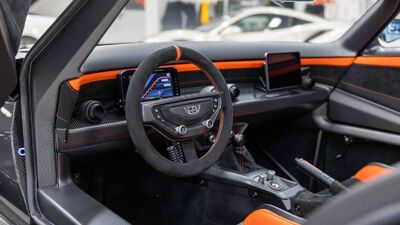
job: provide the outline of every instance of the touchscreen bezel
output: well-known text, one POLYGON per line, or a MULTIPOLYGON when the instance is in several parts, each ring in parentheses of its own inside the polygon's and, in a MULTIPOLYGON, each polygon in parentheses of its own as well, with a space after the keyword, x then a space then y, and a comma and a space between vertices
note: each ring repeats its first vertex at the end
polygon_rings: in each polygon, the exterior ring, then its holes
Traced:
MULTIPOLYGON (((125 105, 125 100, 130 80, 130 77, 134 75, 135 70, 126 70, 124 71, 123 71, 118 75, 120 83, 121 94, 121 98, 124 105, 125 105)), ((151 74, 158 73, 170 73, 172 79, 173 85, 173 96, 179 96, 180 92, 178 76, 177 70, 174 68, 161 68, 156 70, 151 74)), ((142 100, 142 102, 157 100, 160 98, 157 98, 155 99, 142 100)), ((166 97, 166 98, 170 98, 170 97, 166 97)))
POLYGON ((281 52, 279 53, 266 53, 265 56, 265 61, 266 59, 265 66, 265 80, 266 92, 268 93, 276 91, 289 90, 289 89, 300 88, 302 85, 301 63, 300 53, 298 52, 281 52), (298 73, 298 77, 294 77, 299 80, 297 80, 297 84, 293 85, 284 86, 276 88, 271 88, 270 69, 270 65, 269 61, 270 57, 276 56, 279 55, 285 55, 283 54, 288 54, 295 55, 298 61, 299 66, 298 73))

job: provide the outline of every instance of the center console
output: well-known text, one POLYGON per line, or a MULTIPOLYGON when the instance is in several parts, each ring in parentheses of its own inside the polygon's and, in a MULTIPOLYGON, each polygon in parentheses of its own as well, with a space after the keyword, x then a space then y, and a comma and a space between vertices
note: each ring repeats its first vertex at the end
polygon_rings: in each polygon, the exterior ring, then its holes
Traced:
POLYGON ((204 172, 202 176, 208 180, 225 183, 236 186, 242 187, 248 190, 249 196, 260 200, 266 203, 273 204, 287 210, 292 210, 293 208, 291 199, 295 198, 299 193, 306 190, 296 182, 278 176, 274 170, 264 168, 256 163, 245 145, 244 135, 247 125, 246 123, 235 123, 233 127, 231 143, 222 157, 220 161, 223 161, 204 172), (227 163, 227 157, 229 161, 227 163))
MULTIPOLYGON (((312 178, 328 188, 319 193, 313 193, 305 189, 297 182, 278 176, 275 171, 261 166, 256 163, 245 145, 244 132, 247 126, 247 123, 236 123, 233 127, 231 142, 225 153, 225 156, 230 154, 229 160, 207 169, 202 176, 208 180, 212 180, 216 182, 225 183, 237 187, 241 187, 247 190, 250 197, 258 199, 267 204, 272 204, 297 215, 303 217, 325 202, 328 199, 337 194, 349 190, 343 184, 328 175, 303 159, 295 159, 298 168, 312 178)), ((224 156, 220 160, 224 160, 224 156)))
POLYGON ((262 169, 245 174, 241 174, 236 172, 227 170, 218 166, 214 166, 205 171, 202 177, 208 180, 219 182, 241 187, 247 189, 249 196, 260 200, 266 203, 272 204, 285 209, 289 211, 293 209, 293 207, 291 199, 295 198, 297 195, 305 190, 302 186, 294 182, 278 176, 271 171, 266 169, 262 169))
POLYGON ((292 187, 296 186, 296 183, 294 183, 281 177, 277 176, 274 170, 261 169, 261 170, 254 171, 246 174, 244 175, 246 176, 257 182, 262 185, 264 185, 265 189, 272 192, 279 192, 284 191, 291 188, 292 187))

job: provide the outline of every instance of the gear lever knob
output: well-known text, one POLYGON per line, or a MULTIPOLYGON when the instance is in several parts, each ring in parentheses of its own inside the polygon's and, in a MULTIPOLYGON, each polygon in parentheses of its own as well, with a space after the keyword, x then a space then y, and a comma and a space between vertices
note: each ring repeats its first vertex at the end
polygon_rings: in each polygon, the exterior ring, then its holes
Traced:
POLYGON ((238 147, 242 147, 245 143, 245 138, 243 134, 235 134, 233 137, 233 144, 238 147))

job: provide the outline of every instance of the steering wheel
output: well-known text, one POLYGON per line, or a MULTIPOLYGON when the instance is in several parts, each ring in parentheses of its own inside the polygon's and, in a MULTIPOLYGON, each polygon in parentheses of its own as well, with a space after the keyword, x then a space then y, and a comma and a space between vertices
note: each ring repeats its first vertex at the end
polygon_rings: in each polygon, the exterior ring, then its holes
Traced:
POLYGON ((229 141, 232 128, 233 118, 232 104, 226 82, 221 73, 207 57, 193 49, 176 46, 171 46, 159 50, 144 59, 135 72, 130 81, 126 97, 126 116, 129 133, 138 153, 155 169, 170 176, 185 177, 196 175, 211 167, 220 157, 229 141), (188 61, 201 69, 214 87, 216 92, 190 94, 145 102, 141 101, 147 77, 163 64, 172 61, 188 61), (185 162, 179 163, 170 160, 158 152, 149 139, 146 133, 145 126, 151 127, 168 139, 180 142, 185 162), (214 128, 214 122, 218 122, 218 130, 215 141, 207 152, 198 158, 193 139, 207 133, 214 128))

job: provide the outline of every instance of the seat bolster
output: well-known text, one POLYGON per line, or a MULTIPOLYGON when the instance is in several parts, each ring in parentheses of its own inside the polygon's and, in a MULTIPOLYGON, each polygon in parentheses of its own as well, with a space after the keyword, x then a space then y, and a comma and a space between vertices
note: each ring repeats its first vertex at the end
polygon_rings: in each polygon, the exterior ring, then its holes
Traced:
POLYGON ((297 225, 301 224, 305 222, 305 220, 301 218, 287 212, 281 209, 271 205, 263 205, 256 210, 254 211, 244 220, 243 225, 297 225))
POLYGON ((358 171, 353 177, 355 179, 362 182, 368 182, 376 179, 389 174, 393 172, 396 168, 384 164, 378 163, 372 163, 367 165, 358 171))

